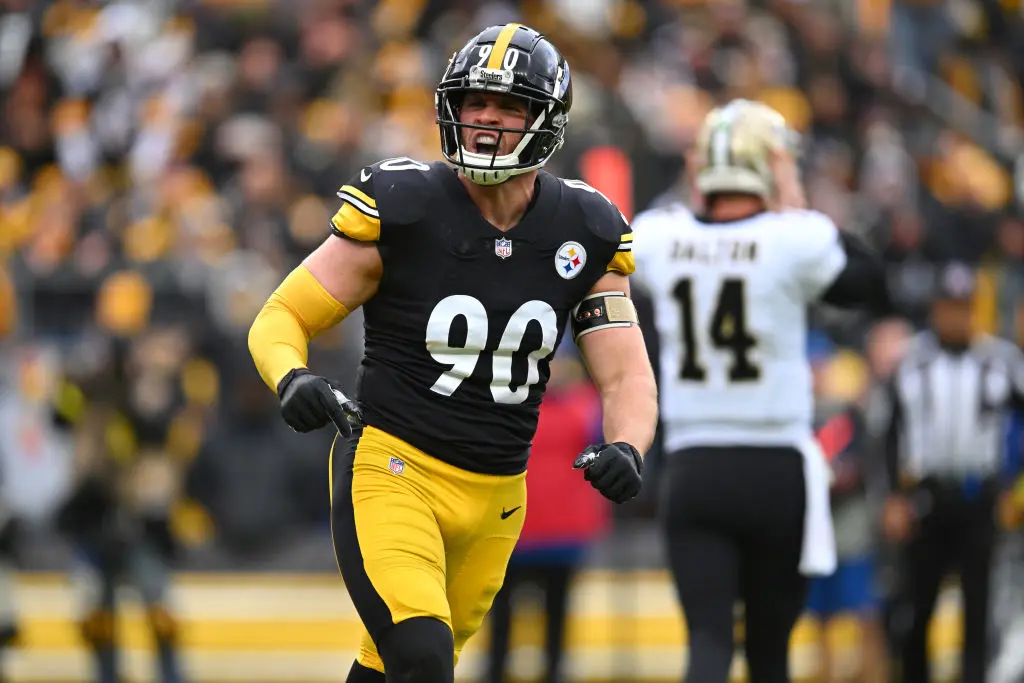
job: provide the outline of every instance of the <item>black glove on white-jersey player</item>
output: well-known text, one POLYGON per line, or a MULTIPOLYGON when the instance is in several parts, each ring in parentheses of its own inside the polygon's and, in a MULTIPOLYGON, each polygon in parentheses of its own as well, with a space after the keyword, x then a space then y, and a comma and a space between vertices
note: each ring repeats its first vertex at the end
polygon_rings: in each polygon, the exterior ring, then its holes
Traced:
POLYGON ((314 374, 302 367, 291 371, 282 379, 278 386, 281 414, 287 424, 295 431, 304 433, 322 428, 329 422, 333 422, 342 438, 351 436, 354 427, 361 426, 361 415, 358 405, 350 399, 328 379, 314 374))
POLYGON ((584 469, 584 477, 597 490, 608 499, 616 503, 623 503, 638 495, 642 485, 642 458, 636 448, 624 441, 610 444, 597 444, 589 446, 576 458, 573 465, 574 469, 584 469))

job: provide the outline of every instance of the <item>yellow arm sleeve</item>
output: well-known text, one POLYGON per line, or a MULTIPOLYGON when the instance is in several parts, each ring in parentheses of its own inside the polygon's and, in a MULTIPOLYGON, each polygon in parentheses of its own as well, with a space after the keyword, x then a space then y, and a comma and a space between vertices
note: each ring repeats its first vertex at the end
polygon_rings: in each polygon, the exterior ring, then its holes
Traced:
POLYGON ((308 358, 308 344, 319 333, 337 324, 349 314, 349 310, 326 290, 305 267, 301 265, 290 273, 270 297, 257 316, 249 332, 248 343, 251 355, 264 382, 276 393, 279 383, 291 370, 306 366, 308 358))

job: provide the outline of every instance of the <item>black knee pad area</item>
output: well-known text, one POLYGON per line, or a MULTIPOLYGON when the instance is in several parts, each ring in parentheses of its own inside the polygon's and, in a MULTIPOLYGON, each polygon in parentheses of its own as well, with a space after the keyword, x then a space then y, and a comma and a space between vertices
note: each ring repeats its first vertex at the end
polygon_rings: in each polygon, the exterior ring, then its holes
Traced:
POLYGON ((354 661, 345 683, 386 683, 385 674, 363 666, 356 661, 354 661))
POLYGON ((446 624, 434 618, 418 617, 400 622, 387 629, 376 645, 385 667, 387 683, 454 683, 454 647, 453 634, 446 624))

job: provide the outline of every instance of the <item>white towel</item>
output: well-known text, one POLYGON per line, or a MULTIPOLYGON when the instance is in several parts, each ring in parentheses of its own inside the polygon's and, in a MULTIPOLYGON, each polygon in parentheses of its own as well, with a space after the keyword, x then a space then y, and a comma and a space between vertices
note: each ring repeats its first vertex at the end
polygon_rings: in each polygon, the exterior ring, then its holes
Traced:
POLYGON ((799 449, 803 457, 806 500, 805 509, 803 543, 799 571, 806 576, 828 576, 835 571, 837 563, 836 546, 830 502, 831 471, 824 454, 817 441, 812 436, 799 445, 799 449))

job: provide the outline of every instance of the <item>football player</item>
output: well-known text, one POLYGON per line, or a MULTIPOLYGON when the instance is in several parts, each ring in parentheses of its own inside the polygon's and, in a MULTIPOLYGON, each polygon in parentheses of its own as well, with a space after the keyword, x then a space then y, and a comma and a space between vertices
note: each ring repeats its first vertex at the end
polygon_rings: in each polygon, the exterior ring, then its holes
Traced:
POLYGON ((333 420, 341 434, 331 454, 332 532, 339 568, 366 630, 348 683, 393 681, 451 683, 460 650, 479 627, 501 583, 526 513, 525 469, 552 356, 568 323, 603 399, 605 442, 588 447, 572 464, 599 492, 619 504, 636 496, 641 486, 642 456, 651 443, 657 417, 656 385, 629 293, 632 235, 624 217, 604 196, 580 181, 558 179, 540 169, 563 144, 572 98, 570 67, 549 39, 524 25, 510 24, 484 29, 452 57, 435 92, 444 162, 426 163, 406 158, 389 159, 362 169, 337 192, 342 204, 332 219, 333 233, 275 290, 251 328, 249 347, 263 379, 280 395, 282 417, 297 431, 317 430, 333 420), (308 341, 362 306, 366 336, 358 405, 306 366, 308 341))
POLYGON ((821 301, 843 306, 889 307, 881 261, 821 213, 802 209, 803 198, 792 147, 795 137, 779 113, 761 104, 739 99, 711 112, 704 122, 692 157, 699 216, 678 204, 644 213, 635 220, 637 278, 652 295, 660 347, 659 386, 666 456, 663 513, 670 565, 689 627, 689 681, 725 683, 733 658, 733 602, 745 602, 746 652, 752 682, 788 681, 788 644, 791 630, 803 607, 808 575, 832 573, 836 559, 829 508, 828 468, 813 438, 811 371, 805 356, 808 304, 821 301))

